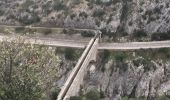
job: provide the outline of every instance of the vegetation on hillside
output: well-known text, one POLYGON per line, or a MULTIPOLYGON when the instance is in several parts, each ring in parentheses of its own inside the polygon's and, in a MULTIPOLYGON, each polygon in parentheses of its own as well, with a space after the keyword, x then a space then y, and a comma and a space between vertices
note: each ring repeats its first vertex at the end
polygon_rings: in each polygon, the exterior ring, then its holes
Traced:
POLYGON ((53 49, 50 49, 49 47, 26 44, 28 45, 21 43, 25 41, 21 41, 19 44, 15 43, 17 41, 13 41, 11 42, 4 42, 0 43, 0 99, 3 100, 42 100, 42 98, 46 98, 50 94, 52 89, 54 90, 56 86, 54 86, 54 82, 55 82, 57 78, 58 66, 59 61, 58 57, 54 54, 53 49))

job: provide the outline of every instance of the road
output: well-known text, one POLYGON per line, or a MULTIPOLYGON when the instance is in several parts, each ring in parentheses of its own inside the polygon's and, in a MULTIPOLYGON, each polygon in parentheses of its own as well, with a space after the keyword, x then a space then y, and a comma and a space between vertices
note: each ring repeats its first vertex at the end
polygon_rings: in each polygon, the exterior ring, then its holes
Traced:
POLYGON ((169 48, 170 46, 170 41, 155 41, 151 42, 135 42, 121 43, 102 43, 99 45, 99 49, 103 50, 107 49, 105 50, 129 50, 142 49, 146 49, 153 48, 151 49, 158 48, 169 48))
POLYGON ((13 26, 7 25, 0 25, 0 27, 13 28, 17 28, 22 27, 34 29, 69 29, 67 30, 71 29, 79 31, 98 31, 98 29, 90 29, 82 28, 84 29, 78 28, 74 28, 62 27, 64 28, 60 27, 62 28, 56 27, 48 27, 34 26, 21 26, 17 25, 13 26))
POLYGON ((9 35, 11 36, 4 35, 0 35, 0 42, 5 41, 9 41, 9 42, 14 40, 18 40, 15 42, 23 42, 22 39, 23 41, 24 39, 24 43, 28 44, 28 43, 32 44, 45 45, 49 46, 62 47, 78 48, 85 48, 85 47, 88 43, 88 41, 84 41, 68 40, 59 39, 49 38, 41 38, 43 37, 39 38, 35 37, 30 38, 30 37, 23 36, 9 35))
MULTIPOLYGON (((170 48, 170 40, 168 41, 161 41, 145 42, 136 42, 120 43, 100 43, 98 49, 101 50, 128 50, 141 49, 158 48, 170 48)), ((49 38, 43 38, 31 37, 21 36, 23 37, 19 36, 24 40, 24 43, 28 43, 41 45, 54 46, 59 47, 63 47, 80 48, 85 48, 87 45, 89 41, 72 40, 55 39, 49 38)), ((0 35, 0 40, 1 42, 6 40, 7 41, 18 40, 19 37, 15 35, 11 36, 4 35, 0 35)))

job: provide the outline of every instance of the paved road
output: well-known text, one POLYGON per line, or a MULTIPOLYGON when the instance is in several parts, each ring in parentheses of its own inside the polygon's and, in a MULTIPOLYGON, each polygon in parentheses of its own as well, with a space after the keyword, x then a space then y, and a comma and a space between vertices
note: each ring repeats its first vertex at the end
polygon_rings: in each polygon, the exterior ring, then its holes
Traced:
POLYGON ((25 43, 27 44, 28 43, 42 45, 52 46, 61 47, 65 47, 80 48, 85 48, 85 47, 88 43, 88 41, 82 41, 70 40, 56 39, 58 40, 51 38, 44 38, 40 37, 42 38, 32 37, 32 38, 24 36, 20 37, 22 36, 17 36, 11 35, 13 36, 9 35, 11 36, 1 35, 0 34, 0 39, 1 43, 3 41, 5 41, 19 40, 19 39, 22 41, 15 41, 18 42, 23 42, 22 40, 24 40, 24 44, 25 43))
MULTIPOLYGON (((140 49, 157 48, 170 48, 170 40, 168 41, 162 41, 146 42, 136 42, 120 43, 101 43, 99 44, 99 48, 97 49, 102 50, 127 50, 140 49)), ((71 40, 56 39, 48 38, 43 38, 23 37, 22 35, 22 37, 25 41, 23 42, 27 43, 43 45, 53 46, 60 47, 64 47, 81 48, 85 48, 89 41, 85 41, 71 40)), ((10 41, 16 39, 14 40, 18 39, 18 37, 13 35, 13 36, 0 35, 0 41, 4 41, 5 40, 10 41)))
POLYGON ((21 26, 17 25, 13 26, 7 25, 0 25, 0 27, 13 28, 23 27, 27 28, 36 29, 71 29, 79 31, 98 31, 98 29, 89 29, 83 28, 85 29, 79 28, 71 28, 63 27, 65 28, 60 27, 62 28, 56 27, 48 27, 34 26, 21 26))
POLYGON ((152 42, 135 42, 121 43, 101 43, 99 47, 99 49, 103 49, 102 50, 104 49, 111 50, 128 50, 141 49, 145 49, 154 48, 152 49, 157 48, 169 48, 170 46, 170 41, 154 41, 152 42))

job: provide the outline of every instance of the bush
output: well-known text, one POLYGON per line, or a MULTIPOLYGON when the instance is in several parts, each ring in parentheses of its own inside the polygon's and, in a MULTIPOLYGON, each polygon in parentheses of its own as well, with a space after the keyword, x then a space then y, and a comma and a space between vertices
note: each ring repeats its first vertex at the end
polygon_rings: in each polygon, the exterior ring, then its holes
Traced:
POLYGON ((85 12, 81 12, 80 14, 79 12, 79 17, 82 17, 87 18, 88 16, 89 15, 85 12))
POLYGON ((108 50, 104 50, 103 54, 103 56, 104 54, 103 59, 108 59, 110 56, 110 52, 108 50))
POLYGON ((160 97, 156 97, 155 100, 170 100, 170 98, 167 96, 158 96, 160 97))
POLYGON ((117 55, 114 55, 115 60, 118 61, 123 62, 127 57, 127 55, 126 54, 122 52, 118 52, 118 53, 115 54, 117 55))
POLYGON ((18 27, 14 29, 16 30, 15 31, 18 33, 19 32, 23 32, 25 29, 25 27, 18 27))
POLYGON ((77 57, 77 55, 74 49, 70 48, 66 48, 65 51, 65 58, 68 60, 75 60, 77 57))
POLYGON ((50 29, 45 29, 44 31, 44 35, 48 35, 52 33, 52 30, 50 29))
POLYGON ((135 30, 133 34, 134 39, 135 38, 140 38, 148 36, 147 35, 147 33, 143 30, 135 30))
POLYGON ((55 0, 53 7, 53 9, 58 11, 66 9, 66 5, 61 1, 57 0, 55 0))
POLYGON ((77 5, 81 3, 81 0, 72 0, 72 4, 75 5, 77 5))
POLYGON ((95 90, 92 90, 86 94, 85 97, 89 100, 99 100, 100 98, 100 93, 99 92, 95 90))
POLYGON ((139 59, 133 60, 134 65, 138 67, 140 66, 138 65, 143 65, 144 67, 144 72, 151 71, 149 70, 154 69, 155 71, 156 68, 154 64, 148 59, 141 58, 137 58, 139 59))
POLYGON ((4 11, 2 10, 0 10, 0 15, 1 17, 4 13, 4 11))
POLYGON ((72 20, 76 17, 76 14, 71 14, 70 17, 72 20))
POLYGON ((83 100, 83 98, 79 96, 74 96, 69 98, 71 99, 69 100, 83 100))
POLYGON ((51 100, 56 100, 58 95, 60 91, 60 89, 56 89, 58 90, 52 92, 51 96, 51 100))
POLYGON ((93 14, 93 17, 99 17, 100 18, 105 14, 104 10, 100 9, 96 9, 93 14))
POLYGON ((40 17, 38 15, 33 13, 32 15, 31 13, 31 18, 28 17, 28 15, 22 17, 18 19, 19 22, 25 25, 29 25, 33 23, 39 22, 40 21, 40 17))
POLYGON ((170 49, 166 48, 160 48, 158 51, 158 55, 160 53, 162 55, 167 58, 170 58, 170 49))
POLYGON ((153 33, 151 36, 151 40, 157 41, 168 40, 170 39, 170 31, 163 33, 153 33))
POLYGON ((95 36, 94 32, 88 31, 83 31, 82 33, 81 31, 81 36, 86 37, 94 37, 95 36))

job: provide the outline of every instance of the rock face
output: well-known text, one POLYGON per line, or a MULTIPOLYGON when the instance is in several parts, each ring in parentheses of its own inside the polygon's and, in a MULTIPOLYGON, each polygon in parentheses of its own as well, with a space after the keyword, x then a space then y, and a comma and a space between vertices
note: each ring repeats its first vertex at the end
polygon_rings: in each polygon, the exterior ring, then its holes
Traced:
POLYGON ((109 60, 104 66, 105 66, 105 71, 103 72, 100 70, 98 70, 102 68, 99 67, 95 72, 88 75, 88 79, 85 82, 85 90, 88 91, 92 89, 96 89, 105 93, 105 97, 109 98, 109 100, 119 100, 118 98, 125 96, 131 97, 134 98, 139 98, 144 97, 150 100, 151 98, 164 95, 170 91, 170 72, 170 64, 162 64, 162 62, 157 62, 151 61, 148 67, 153 67, 147 71, 144 64, 141 64, 137 66, 132 62, 130 61, 126 62, 126 64, 120 65, 119 66, 127 67, 127 69, 125 70, 121 68, 115 67, 119 65, 116 65, 114 61, 109 60))
POLYGON ((40 25, 55 26, 66 27, 89 28, 95 28, 100 29, 105 28, 113 32, 125 32, 130 34, 134 32, 134 30, 144 30, 148 33, 160 32, 164 32, 169 31, 170 25, 170 5, 169 0, 74 0, 70 1, 66 0, 0 0, 0 24, 10 24, 17 25, 15 24, 34 25, 40 25))

